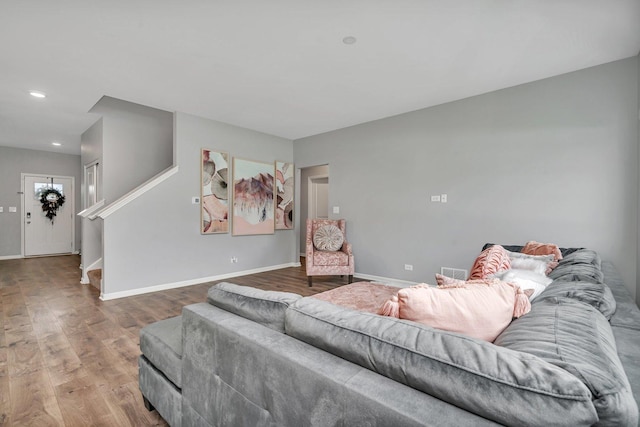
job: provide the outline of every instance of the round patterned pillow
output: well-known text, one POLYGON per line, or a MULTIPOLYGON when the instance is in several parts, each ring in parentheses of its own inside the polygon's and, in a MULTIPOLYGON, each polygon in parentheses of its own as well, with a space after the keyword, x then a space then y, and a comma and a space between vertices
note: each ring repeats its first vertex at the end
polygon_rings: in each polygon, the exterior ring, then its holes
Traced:
POLYGON ((326 225, 317 229, 313 237, 314 246, 319 250, 330 251, 337 251, 343 246, 344 238, 342 231, 336 225, 326 225))

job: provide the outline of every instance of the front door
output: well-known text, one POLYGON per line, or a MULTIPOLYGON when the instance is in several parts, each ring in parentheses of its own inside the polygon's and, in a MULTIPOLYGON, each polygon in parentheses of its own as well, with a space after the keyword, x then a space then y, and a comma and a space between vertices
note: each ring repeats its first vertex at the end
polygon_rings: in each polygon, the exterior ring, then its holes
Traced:
POLYGON ((30 256, 60 254, 70 253, 73 251, 74 227, 73 215, 74 209, 74 200, 73 177, 51 177, 36 175, 23 175, 24 193, 24 208, 23 212, 24 230, 24 256, 30 256), (52 220, 46 216, 47 212, 43 210, 40 195, 49 188, 57 190, 65 196, 65 202, 60 206, 52 220))

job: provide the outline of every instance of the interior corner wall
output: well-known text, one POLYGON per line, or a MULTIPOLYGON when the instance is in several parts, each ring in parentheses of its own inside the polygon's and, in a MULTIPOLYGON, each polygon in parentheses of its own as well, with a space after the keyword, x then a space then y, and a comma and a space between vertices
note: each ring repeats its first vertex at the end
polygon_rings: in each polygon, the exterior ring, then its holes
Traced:
MULTIPOLYGON (((71 176, 75 178, 75 204, 76 208, 80 206, 80 191, 81 175, 80 156, 36 150, 6 147, 0 147, 0 204, 4 209, 0 216, 0 257, 22 256, 21 223, 23 216, 21 205, 21 173, 45 174, 50 175, 71 176), (17 208, 17 213, 8 212, 10 205, 17 208)), ((80 247, 80 240, 81 236, 80 221, 76 217, 75 226, 75 246, 77 251, 80 247)))
MULTIPOLYGON (((84 132, 81 136, 81 153, 82 181, 81 191, 82 197, 82 204, 78 203, 77 212, 90 207, 85 204, 84 196, 85 194, 84 189, 86 184, 84 181, 84 166, 97 161, 102 165, 103 141, 103 120, 101 117, 97 122, 84 132)), ((95 263, 102 257, 102 220, 98 219, 90 220, 86 218, 81 219, 82 238, 81 257, 84 271, 95 263)), ((98 182, 101 183, 104 181, 102 172, 103 168, 98 166, 98 182)), ((102 196, 101 189, 99 189, 99 197, 102 196)))
POLYGON ((111 203, 153 177, 173 164, 173 113, 105 96, 89 111, 101 115, 103 132, 102 143, 102 193, 106 204, 111 203))
POLYGON ((201 187, 200 166, 201 148, 225 151, 232 157, 236 157, 272 163, 277 160, 289 162, 293 160, 292 141, 242 128, 181 113, 175 113, 175 131, 178 172, 104 220, 104 294, 132 291, 151 286, 158 286, 277 266, 288 265, 297 261, 295 232, 290 230, 278 230, 272 235, 234 236, 230 233, 204 235, 200 234, 200 205, 191 203, 191 197, 200 196, 201 187), (231 257, 238 257, 238 263, 230 263, 231 257))
MULTIPOLYGON (((639 221, 638 230, 638 251, 636 285, 636 302, 640 307, 640 209, 639 207, 638 223, 639 221)), ((637 101, 638 123, 638 145, 640 148, 640 52, 636 59, 636 65, 638 73, 637 80, 637 91, 638 97, 637 101)), ((638 189, 639 195, 639 204, 640 202, 640 175, 639 177, 638 189)), ((640 174, 640 156, 638 159, 638 164, 639 176, 640 174)))
POLYGON ((330 163, 329 206, 340 206, 340 216, 347 219, 349 240, 353 245, 357 273, 421 282, 432 283, 441 266, 469 269, 484 243, 522 244, 530 240, 553 242, 565 247, 586 247, 594 249, 617 266, 632 294, 636 291, 638 208, 638 63, 635 57, 442 105, 294 141, 294 161, 298 167, 330 163), (448 203, 430 202, 430 195, 448 194, 448 203), (413 264, 413 271, 404 270, 404 264, 413 264))

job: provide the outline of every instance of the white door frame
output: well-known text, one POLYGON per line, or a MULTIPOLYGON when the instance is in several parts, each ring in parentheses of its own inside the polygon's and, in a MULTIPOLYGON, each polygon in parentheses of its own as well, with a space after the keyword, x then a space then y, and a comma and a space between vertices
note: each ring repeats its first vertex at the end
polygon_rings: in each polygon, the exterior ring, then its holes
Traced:
MULTIPOLYGON (((24 227, 25 203, 25 191, 24 184, 26 176, 33 176, 47 178, 52 178, 71 179, 71 192, 65 196, 66 201, 70 201, 71 211, 73 215, 75 212, 75 177, 71 176, 66 176, 37 173, 21 173, 21 179, 20 183, 21 187, 21 221, 20 219, 21 227, 21 256, 25 258, 25 231, 24 227)), ((72 243, 72 253, 76 253, 75 242, 75 231, 76 225, 75 214, 72 220, 72 237, 71 235, 72 243)))

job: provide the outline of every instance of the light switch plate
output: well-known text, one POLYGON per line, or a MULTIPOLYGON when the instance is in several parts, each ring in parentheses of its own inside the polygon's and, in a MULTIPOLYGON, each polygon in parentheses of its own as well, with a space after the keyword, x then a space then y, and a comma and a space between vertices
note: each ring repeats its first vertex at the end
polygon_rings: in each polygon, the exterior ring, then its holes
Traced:
POLYGON ((339 214, 340 212, 340 208, 338 206, 334 206, 333 209, 333 214, 339 214))
POLYGON ((13 212, 13 213, 17 212, 17 208, 15 207, 9 207, 9 212, 13 212))
POLYGON ((0 207, 0 213, 2 213, 4 208, 2 207, 0 207))
POLYGON ((193 197, 192 198, 192 204, 199 204, 200 202, 200 197, 195 196, 193 197))

